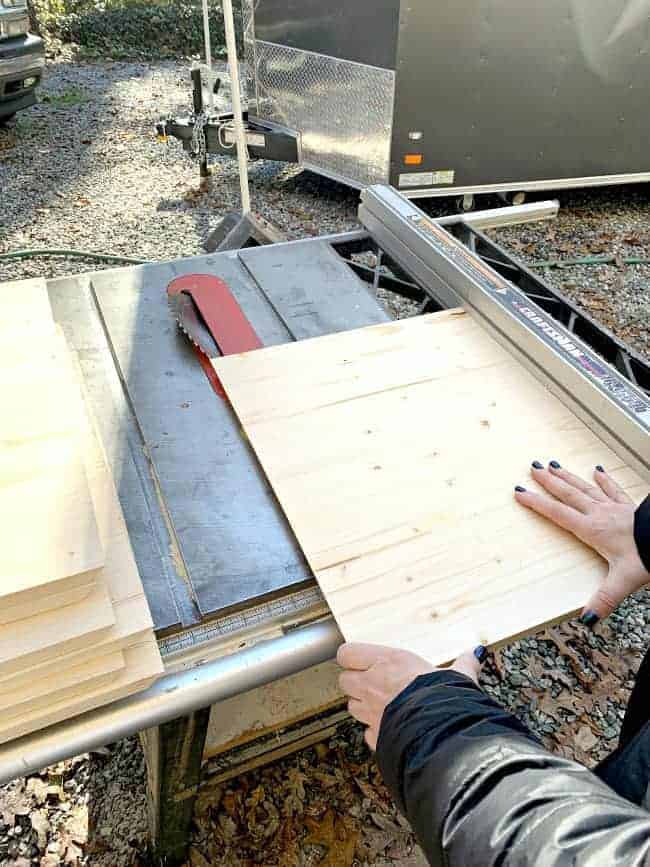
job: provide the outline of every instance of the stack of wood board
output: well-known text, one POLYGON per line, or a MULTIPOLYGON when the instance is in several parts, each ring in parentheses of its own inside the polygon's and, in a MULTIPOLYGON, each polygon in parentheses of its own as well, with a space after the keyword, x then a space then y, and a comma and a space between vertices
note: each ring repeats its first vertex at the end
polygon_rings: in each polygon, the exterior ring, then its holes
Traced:
POLYGON ((602 464, 634 499, 646 494, 644 483, 596 435, 463 311, 449 311, 214 360, 214 367, 285 512, 346 639, 408 648, 437 664, 447 663, 462 651, 480 644, 494 645, 569 616, 581 608, 605 575, 606 564, 580 541, 514 502, 513 485, 536 487, 528 473, 532 461, 557 459, 583 477, 591 478, 595 465, 602 464))
POLYGON ((0 743, 106 703, 148 686, 163 670, 150 616, 111 473, 96 430, 85 405, 79 366, 53 320, 44 281, 31 280, 3 287, 3 314, 13 301, 0 326, 0 383, 4 407, 0 422, 0 512, 2 516, 2 546, 0 550, 0 743))

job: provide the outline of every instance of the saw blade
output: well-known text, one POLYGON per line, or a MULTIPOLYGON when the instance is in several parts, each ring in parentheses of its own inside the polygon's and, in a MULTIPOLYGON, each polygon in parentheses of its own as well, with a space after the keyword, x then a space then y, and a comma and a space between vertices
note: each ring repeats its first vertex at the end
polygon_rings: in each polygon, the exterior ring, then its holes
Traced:
POLYGON ((179 327, 195 346, 209 358, 219 357, 220 353, 214 340, 192 298, 183 291, 173 295, 168 294, 167 298, 170 309, 179 327))

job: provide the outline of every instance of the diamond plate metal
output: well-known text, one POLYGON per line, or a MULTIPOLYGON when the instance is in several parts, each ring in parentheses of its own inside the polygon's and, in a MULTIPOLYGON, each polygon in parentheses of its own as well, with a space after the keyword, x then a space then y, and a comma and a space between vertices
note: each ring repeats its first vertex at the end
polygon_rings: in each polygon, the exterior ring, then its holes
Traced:
POLYGON ((257 93, 255 73, 256 63, 255 34, 255 9, 261 0, 241 0, 244 53, 246 66, 245 79, 245 89, 249 108, 254 114, 257 106, 257 93))
POLYGON ((258 117, 300 131, 302 140, 302 163, 358 187, 388 181, 395 81, 395 72, 262 41, 255 40, 258 117))

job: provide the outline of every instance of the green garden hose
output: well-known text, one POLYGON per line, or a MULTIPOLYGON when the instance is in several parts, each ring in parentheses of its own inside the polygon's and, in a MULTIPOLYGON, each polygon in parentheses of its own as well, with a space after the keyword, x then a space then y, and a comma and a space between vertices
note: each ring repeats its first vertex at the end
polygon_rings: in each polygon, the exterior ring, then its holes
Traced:
MULTIPOLYGON (((7 260, 18 260, 41 257, 53 257, 76 258, 116 263, 137 264, 147 264, 151 260, 147 260, 110 253, 99 253, 74 249, 59 248, 53 249, 27 249, 0 253, 0 261, 7 260)), ((650 258, 630 257, 621 258, 611 255, 593 256, 573 259, 539 260, 531 262, 529 267, 538 268, 562 268, 574 266, 594 266, 612 264, 637 265, 650 264, 650 258)))
POLYGON ((613 255, 607 255, 603 256, 592 256, 573 259, 555 260, 539 260, 531 263, 531 267, 538 268, 558 268, 569 267, 579 265, 590 266, 612 264, 637 265, 650 264, 650 259, 637 257, 626 257, 620 258, 613 255))
POLYGON ((117 263, 138 264, 147 264, 148 260, 139 259, 115 254, 103 253, 98 253, 73 249, 60 248, 56 249, 27 249, 0 253, 0 261, 7 260, 18 260, 41 257, 54 257, 77 258, 117 263))

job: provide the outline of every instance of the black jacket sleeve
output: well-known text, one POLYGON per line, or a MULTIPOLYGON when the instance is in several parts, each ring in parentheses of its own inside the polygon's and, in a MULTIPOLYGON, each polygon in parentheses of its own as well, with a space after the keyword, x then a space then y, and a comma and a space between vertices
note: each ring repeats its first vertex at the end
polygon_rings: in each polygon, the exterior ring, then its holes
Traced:
POLYGON ((635 512, 634 529, 634 537, 640 557, 646 569, 650 572, 650 495, 639 506, 635 512))
POLYGON ((385 782, 412 826, 430 864, 439 867, 599 867, 639 867, 650 864, 650 814, 619 796, 605 783, 581 765, 548 753, 516 718, 507 713, 464 676, 454 672, 437 672, 418 678, 385 709, 380 729, 377 757, 385 782))

